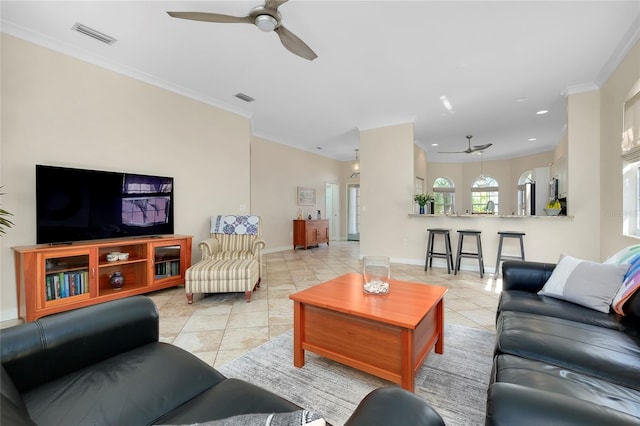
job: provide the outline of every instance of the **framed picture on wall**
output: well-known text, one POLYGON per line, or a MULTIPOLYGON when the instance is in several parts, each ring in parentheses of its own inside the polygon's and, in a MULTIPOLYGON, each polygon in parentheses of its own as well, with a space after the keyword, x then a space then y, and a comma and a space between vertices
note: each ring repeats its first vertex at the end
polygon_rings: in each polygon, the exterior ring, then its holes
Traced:
POLYGON ((297 186, 297 204, 302 206, 303 205, 316 205, 316 190, 313 188, 303 187, 297 186))

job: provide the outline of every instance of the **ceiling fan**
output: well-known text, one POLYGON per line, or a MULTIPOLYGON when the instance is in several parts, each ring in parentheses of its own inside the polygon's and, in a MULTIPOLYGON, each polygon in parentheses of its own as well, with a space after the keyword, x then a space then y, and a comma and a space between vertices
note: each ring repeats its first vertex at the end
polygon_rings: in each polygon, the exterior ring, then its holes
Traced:
POLYGON ((478 151, 482 151, 492 146, 492 143, 490 143, 482 145, 477 145, 471 146, 471 141, 472 135, 467 135, 466 137, 468 140, 468 148, 463 151, 438 152, 441 153, 463 153, 470 154, 478 151))
POLYGON ((298 37, 288 30, 282 24, 282 17, 277 8, 289 0, 266 0, 264 5, 253 8, 247 16, 239 17, 215 13, 201 12, 167 12, 169 16, 182 19, 218 23, 247 23, 256 25, 259 29, 265 32, 269 32, 274 31, 279 37, 281 42, 286 49, 295 54, 303 58, 311 61, 318 57, 316 53, 298 37))

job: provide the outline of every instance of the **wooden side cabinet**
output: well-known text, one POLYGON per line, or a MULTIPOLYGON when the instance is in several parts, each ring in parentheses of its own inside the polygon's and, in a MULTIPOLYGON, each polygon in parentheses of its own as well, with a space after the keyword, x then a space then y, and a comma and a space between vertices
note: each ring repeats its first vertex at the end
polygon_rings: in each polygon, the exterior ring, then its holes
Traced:
POLYGON ((323 242, 329 245, 329 221, 325 219, 311 220, 303 220, 297 219, 293 221, 293 248, 295 249, 300 246, 306 249, 310 246, 316 246, 323 242))
POLYGON ((30 246, 13 247, 14 253, 19 317, 27 321, 33 321, 41 317, 86 306, 184 284, 186 271, 191 262, 192 236, 167 235, 163 236, 76 242, 66 245, 53 245, 45 244, 30 246), (111 278, 117 272, 124 277, 124 284, 120 289, 111 285, 111 278), (117 259, 106 255, 115 252, 126 254, 117 259))

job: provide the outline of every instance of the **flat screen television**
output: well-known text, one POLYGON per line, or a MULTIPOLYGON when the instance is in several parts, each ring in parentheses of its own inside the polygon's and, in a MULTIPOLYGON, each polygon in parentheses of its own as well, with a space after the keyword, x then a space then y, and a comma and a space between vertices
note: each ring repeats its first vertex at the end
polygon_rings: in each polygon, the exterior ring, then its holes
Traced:
POLYGON ((129 173, 79 169, 41 165, 36 165, 36 199, 37 243, 67 243, 76 241, 127 237, 150 236, 174 233, 173 206, 173 178, 129 173))

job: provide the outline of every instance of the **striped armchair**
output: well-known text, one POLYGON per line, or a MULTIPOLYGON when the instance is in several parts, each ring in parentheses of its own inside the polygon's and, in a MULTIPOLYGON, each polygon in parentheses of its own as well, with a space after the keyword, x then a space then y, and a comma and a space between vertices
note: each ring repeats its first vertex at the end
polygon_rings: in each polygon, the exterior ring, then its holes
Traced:
POLYGON ((186 270, 185 289, 188 303, 193 303, 193 293, 244 292, 248 303, 252 293, 260 284, 263 270, 262 253, 265 243, 261 238, 260 221, 259 216, 241 216, 228 215, 211 217, 211 238, 199 243, 202 259, 186 270))
POLYGON ((211 219, 211 238, 199 243, 199 248, 201 251, 201 260, 212 260, 254 259, 258 262, 259 274, 259 281, 263 274, 262 248, 264 248, 266 243, 261 238, 261 221, 259 216, 213 216, 211 219), (252 234, 248 233, 242 234, 237 233, 237 228, 241 228, 244 232, 248 226, 242 227, 244 225, 234 226, 228 222, 225 227, 224 218, 235 217, 238 223, 245 223, 249 220, 252 220, 255 227, 251 230, 252 234))

